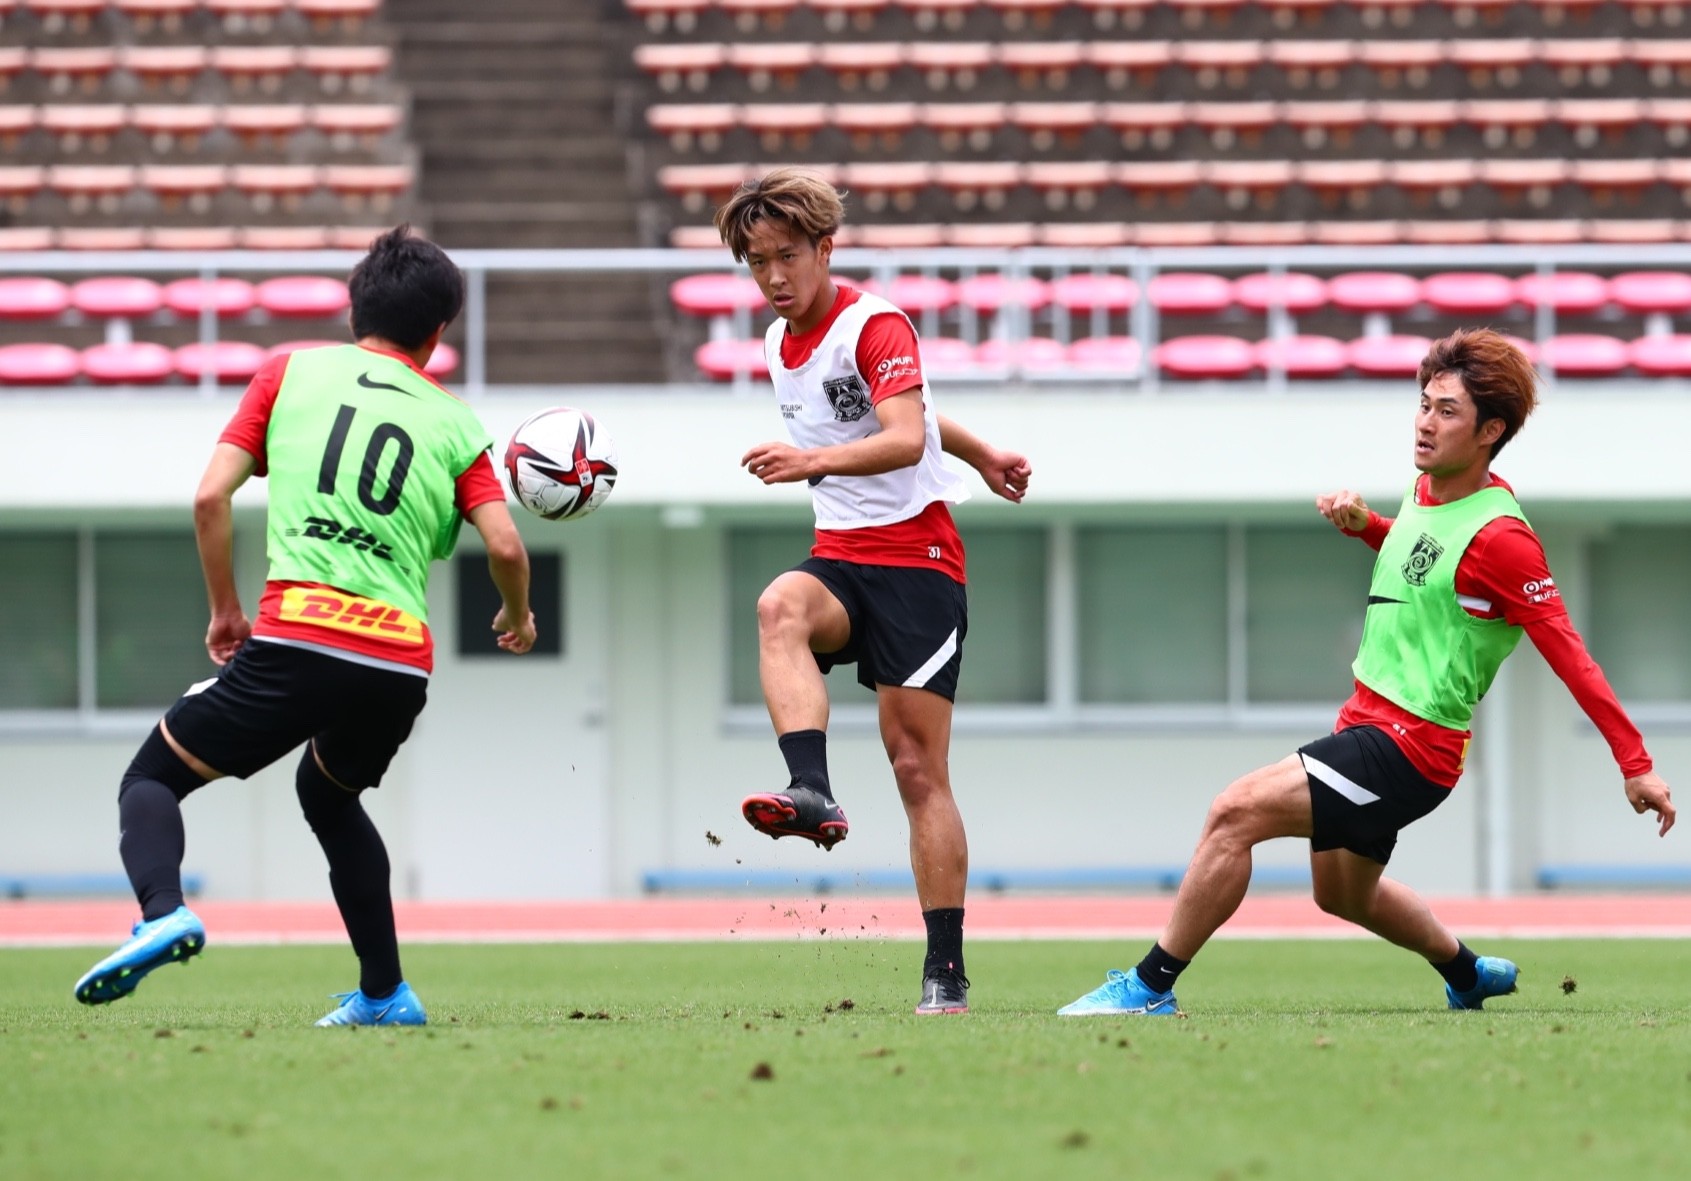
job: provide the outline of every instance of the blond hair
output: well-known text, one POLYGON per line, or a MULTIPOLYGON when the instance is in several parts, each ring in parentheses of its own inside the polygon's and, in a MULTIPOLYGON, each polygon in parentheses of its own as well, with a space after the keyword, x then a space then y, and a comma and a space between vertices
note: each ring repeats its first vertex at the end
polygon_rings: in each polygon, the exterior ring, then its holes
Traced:
POLYGON ((802 168, 784 167, 772 171, 760 178, 744 182, 716 212, 714 224, 737 262, 744 261, 755 225, 765 221, 784 222, 814 245, 838 232, 844 214, 843 195, 819 174, 802 168))

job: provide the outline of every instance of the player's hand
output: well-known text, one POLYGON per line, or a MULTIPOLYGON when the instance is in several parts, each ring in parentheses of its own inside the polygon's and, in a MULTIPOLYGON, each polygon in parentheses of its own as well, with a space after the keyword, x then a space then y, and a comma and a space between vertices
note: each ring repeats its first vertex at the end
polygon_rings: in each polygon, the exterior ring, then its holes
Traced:
POLYGON ((990 448, 982 458, 976 469, 991 491, 1003 498, 1019 504, 1025 497, 1031 473, 1031 465, 1025 456, 1012 452, 990 448))
POLYGON ((1674 825, 1676 818, 1676 810, 1671 800, 1671 792, 1667 784, 1655 772, 1626 779, 1624 787, 1627 798, 1636 813, 1655 812, 1659 820, 1658 836, 1664 836, 1674 825))
POLYGON ((807 479, 820 473, 813 470, 813 458, 811 453, 781 442, 769 442, 754 447, 742 457, 741 464, 746 470, 766 484, 789 483, 807 479))
POLYGON ((220 667, 227 664, 251 635, 251 623, 241 611, 232 615, 212 617, 206 636, 206 647, 211 660, 220 667))
POLYGON ((519 623, 513 623, 506 609, 502 606, 492 623, 492 629, 499 634, 496 642, 499 647, 514 654, 524 654, 531 650, 536 640, 537 633, 532 611, 519 623))
POLYGON ((1316 497, 1317 510, 1338 528, 1352 532, 1359 532, 1367 526, 1371 512, 1360 494, 1347 490, 1337 492, 1316 497))

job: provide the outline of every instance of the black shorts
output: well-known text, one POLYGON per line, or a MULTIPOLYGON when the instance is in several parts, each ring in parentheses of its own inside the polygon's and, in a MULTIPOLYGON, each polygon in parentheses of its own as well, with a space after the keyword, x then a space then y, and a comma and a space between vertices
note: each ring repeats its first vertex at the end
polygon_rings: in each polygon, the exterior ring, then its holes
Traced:
POLYGON ((185 750, 216 770, 244 780, 314 737, 317 752, 329 774, 345 787, 360 789, 378 786, 393 757, 410 732, 426 701, 428 678, 365 665, 304 648, 260 640, 249 640, 213 680, 196 685, 168 709, 165 719, 171 734, 185 750))
POLYGON ((1317 852, 1343 848, 1384 865, 1388 863, 1401 829, 1428 814, 1448 798, 1451 790, 1423 777, 1389 735, 1374 726, 1353 726, 1324 737, 1298 749, 1309 781, 1314 822, 1311 848, 1317 852))
POLYGON ((812 556, 794 569, 818 578, 844 607, 850 623, 850 639, 840 651, 815 655, 824 674, 837 665, 857 663, 857 681, 873 691, 878 685, 923 688, 954 701, 968 624, 966 588, 942 572, 928 568, 866 565, 812 556))

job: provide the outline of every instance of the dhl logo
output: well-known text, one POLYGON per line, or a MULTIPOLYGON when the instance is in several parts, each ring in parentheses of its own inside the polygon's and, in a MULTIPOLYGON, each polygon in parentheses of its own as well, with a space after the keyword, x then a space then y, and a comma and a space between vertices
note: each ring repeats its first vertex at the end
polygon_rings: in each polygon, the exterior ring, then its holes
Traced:
POLYGON ((357 633, 378 634, 384 638, 406 644, 423 645, 427 639, 423 622, 400 609, 380 601, 323 590, 294 587, 283 591, 279 617, 284 621, 301 623, 357 633))

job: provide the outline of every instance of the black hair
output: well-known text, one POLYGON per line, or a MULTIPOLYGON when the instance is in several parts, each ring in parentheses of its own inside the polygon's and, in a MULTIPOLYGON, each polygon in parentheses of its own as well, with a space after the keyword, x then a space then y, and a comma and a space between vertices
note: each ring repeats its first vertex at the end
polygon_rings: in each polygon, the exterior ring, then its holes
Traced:
POLYGON ((376 238, 349 278, 353 338, 378 337, 410 350, 421 346, 441 325, 453 322, 464 308, 465 282, 460 270, 439 246, 413 233, 409 224, 402 224, 376 238))

